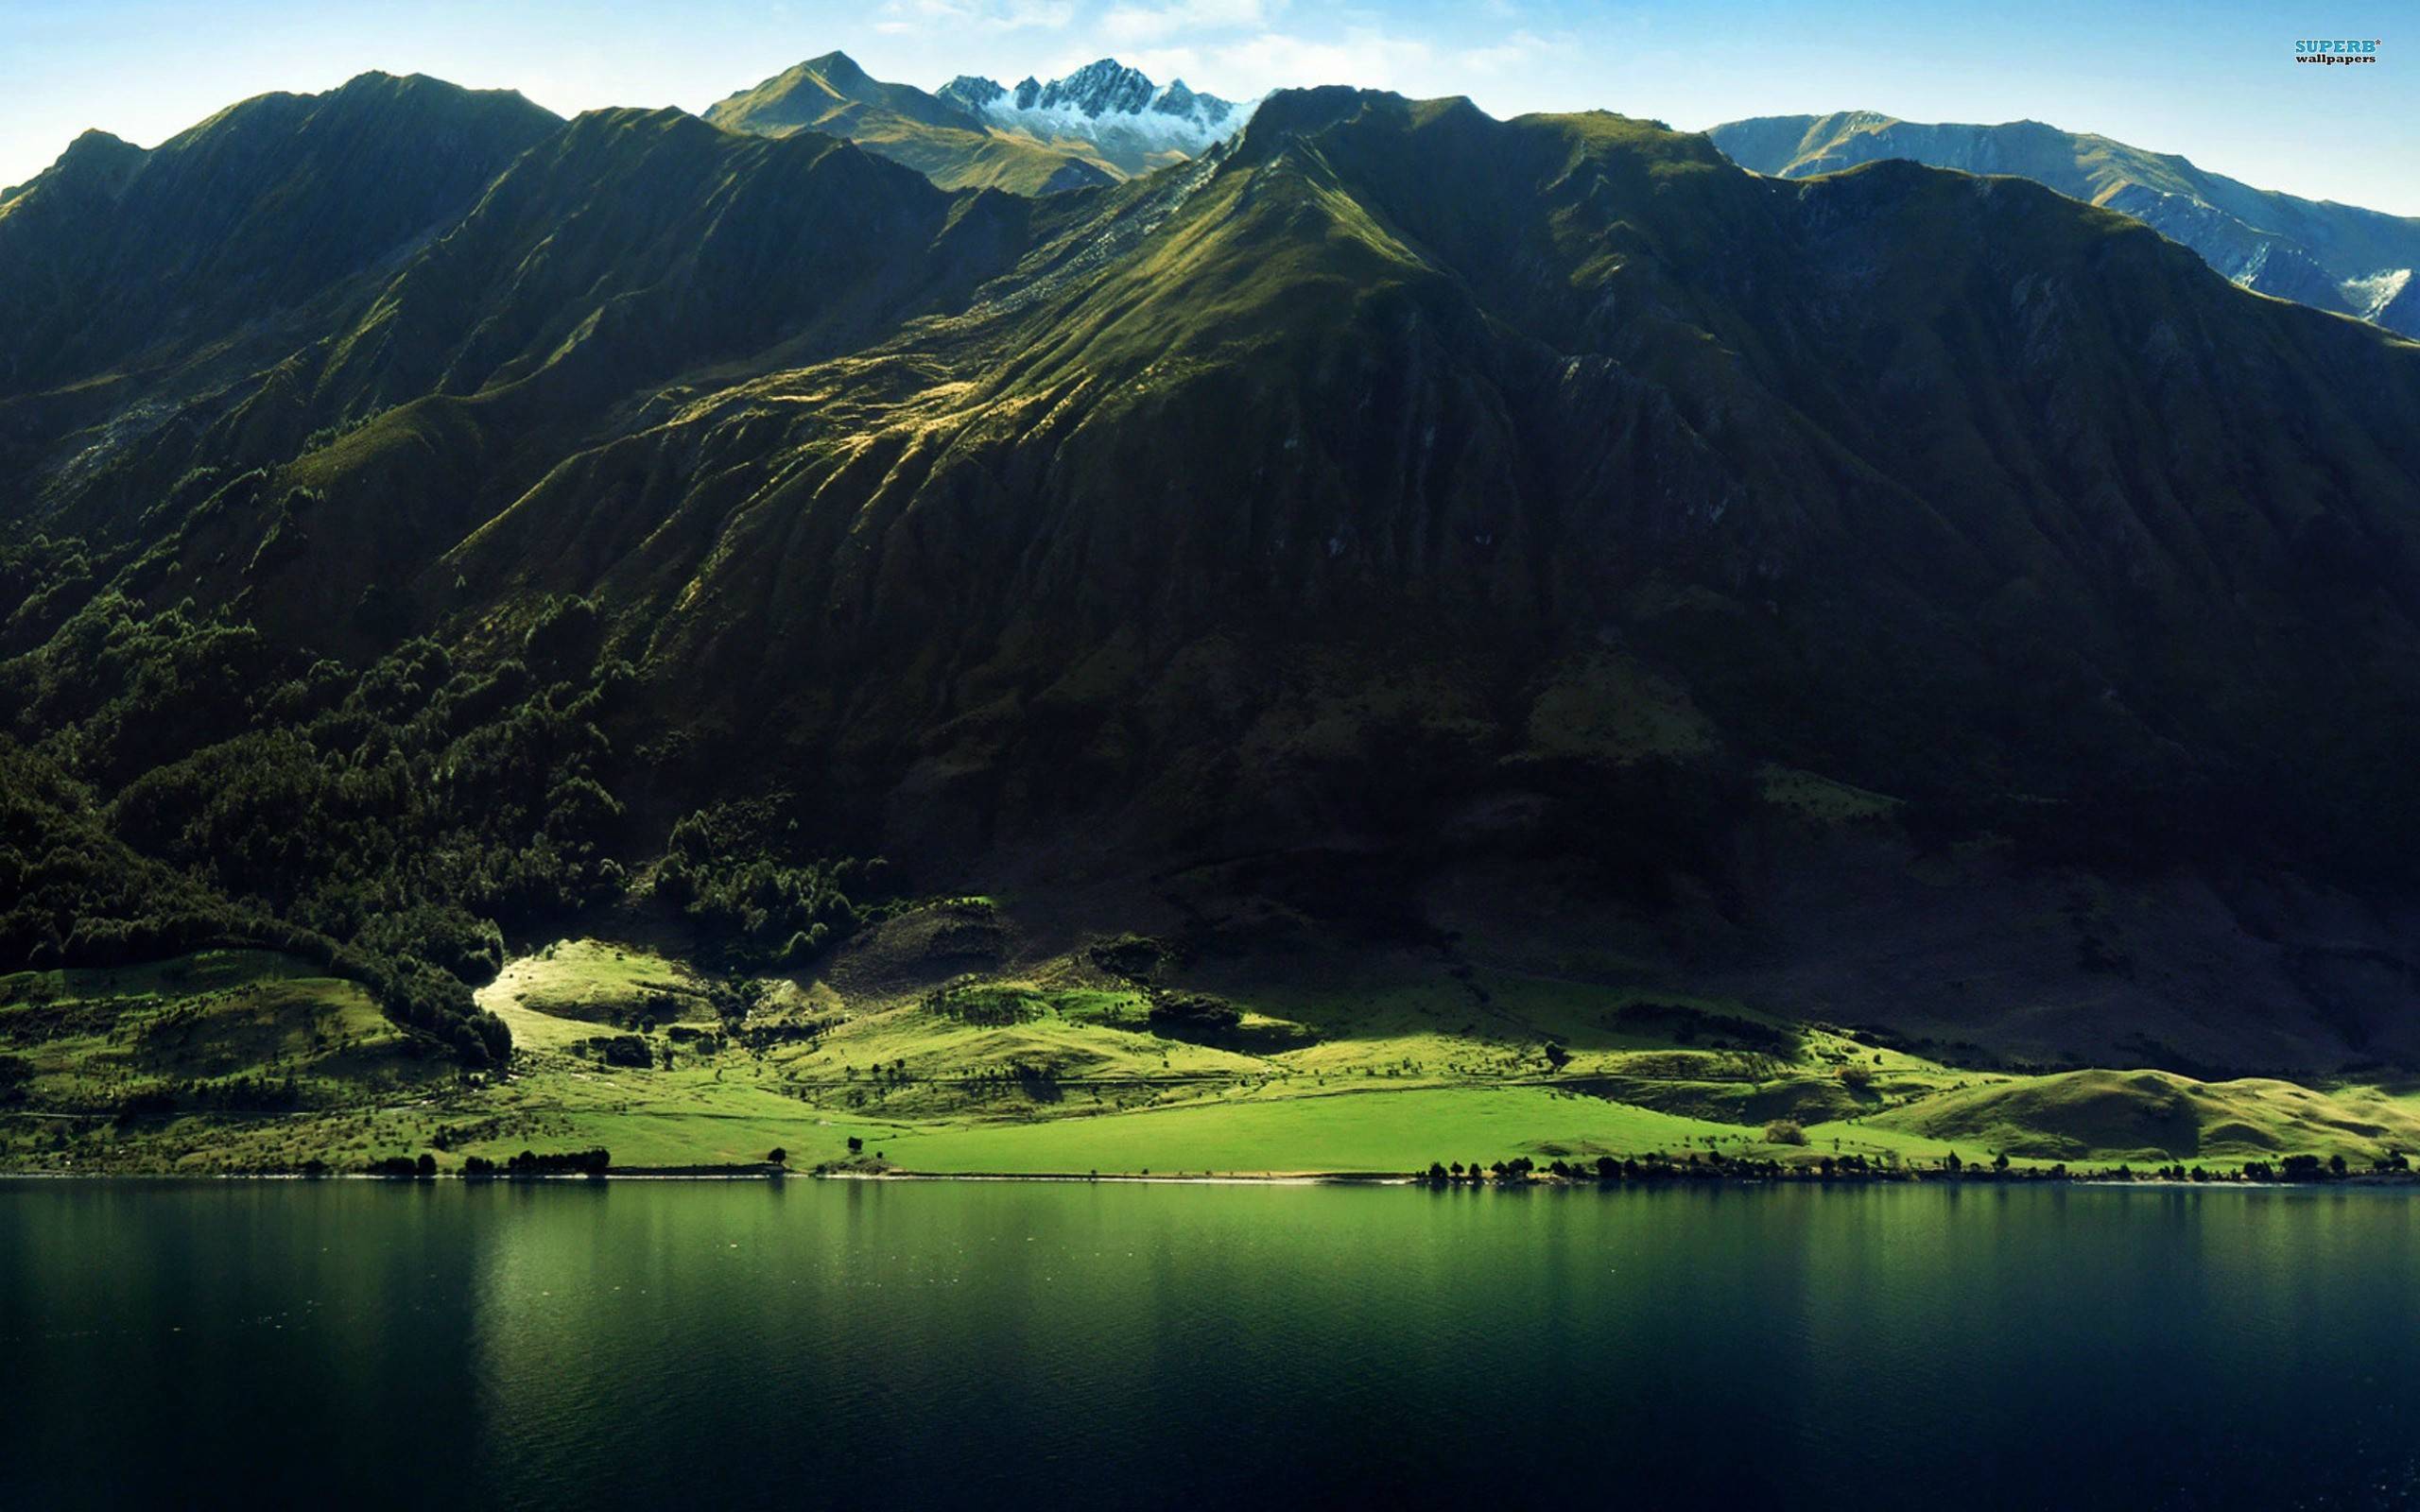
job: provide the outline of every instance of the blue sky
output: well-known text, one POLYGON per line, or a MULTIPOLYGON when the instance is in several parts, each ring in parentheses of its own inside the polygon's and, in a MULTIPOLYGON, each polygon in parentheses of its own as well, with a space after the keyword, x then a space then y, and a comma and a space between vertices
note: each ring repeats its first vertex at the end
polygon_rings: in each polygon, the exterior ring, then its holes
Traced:
POLYGON ((960 72, 1046 77, 1106 54, 1215 93, 1245 96, 1286 85, 1343 81, 1425 94, 1467 94, 1493 112, 1603 107, 1694 129, 1745 115, 1865 108, 1920 120, 1996 121, 2030 117, 2185 156, 2258 185, 2420 215, 2420 28, 2413 0, 2339 0, 2308 9, 2222 0, 2168 4, 1843 0, 1823 5, 1590 0, 1405 0, 1359 5, 1278 0, 747 0, 717 4, 591 0, 0 0, 0 186, 30 178, 81 129, 97 125, 147 146, 238 98, 273 89, 322 90, 368 68, 432 74, 469 85, 514 88, 562 112, 613 104, 701 107, 809 55, 844 48, 876 76, 931 87, 960 72), (2381 61, 2360 69, 2293 65, 2293 40, 2311 35, 2381 38, 2381 61))

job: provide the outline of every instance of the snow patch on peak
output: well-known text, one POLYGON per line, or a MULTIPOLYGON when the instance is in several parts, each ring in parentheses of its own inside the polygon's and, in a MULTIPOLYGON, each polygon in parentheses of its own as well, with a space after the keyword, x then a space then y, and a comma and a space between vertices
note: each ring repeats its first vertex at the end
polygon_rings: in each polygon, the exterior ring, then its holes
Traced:
POLYGON ((2365 319, 2375 320, 2411 286, 2414 269, 2405 267, 2382 269, 2365 277, 2343 281, 2338 285, 2348 305, 2365 319))
POLYGON ((977 76, 960 76, 940 89, 940 95, 979 114, 991 125, 1048 139, 1072 137, 1091 141, 1108 150, 1197 154, 1236 132, 1251 115, 1253 103, 1239 104, 1192 90, 1180 79, 1160 87, 1139 70, 1105 58, 1046 83, 1028 75, 1011 89, 977 76))

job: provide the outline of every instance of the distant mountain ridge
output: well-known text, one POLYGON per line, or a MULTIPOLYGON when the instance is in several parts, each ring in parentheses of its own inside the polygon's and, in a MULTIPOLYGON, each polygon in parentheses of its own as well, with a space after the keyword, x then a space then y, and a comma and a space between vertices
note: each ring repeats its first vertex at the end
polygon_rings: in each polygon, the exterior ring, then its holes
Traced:
POLYGON ((986 77, 960 75, 941 90, 942 97, 959 102, 989 122, 1044 139, 1071 137, 1088 141, 1130 173, 1159 165, 1172 154, 1190 157, 1235 132, 1249 118, 1252 108, 1193 91, 1180 79, 1161 88, 1141 71, 1104 58, 1047 84, 1027 76, 1011 91, 986 77))
POLYGON ((809 60, 709 108, 704 118, 728 129, 769 136, 808 129, 842 137, 916 168, 944 188, 993 187, 1031 195, 1102 185, 1187 159, 1234 132, 1248 116, 1250 108, 1192 91, 1180 80, 1160 87, 1139 71, 1106 58, 1047 84, 1028 76, 1012 90, 987 78, 961 75, 936 93, 874 79, 843 52, 809 60))
POLYGON ((472 91, 424 77, 372 73, 321 94, 268 94, 239 103, 147 151, 98 130, 81 135, 54 165, 0 203, 0 390, 40 387, 45 380, 126 361, 182 336, 265 321, 304 306, 333 284, 386 259, 458 217, 513 158, 562 126, 562 119, 513 93, 472 91))
POLYGON ((2132 215, 2193 249, 2231 281, 2262 293, 2373 321, 2403 335, 2420 338, 2420 219, 2259 189, 2203 169, 2179 155, 2154 153, 2100 136, 2066 131, 2034 120, 1985 125, 1912 123, 1868 111, 1759 117, 1715 126, 1708 133, 1724 153, 1744 167, 1774 177, 1801 179, 1890 158, 1963 171, 2028 177, 2076 198, 2132 215))
POLYGON ((728 130, 774 137, 806 129, 842 138, 918 170, 942 188, 996 188, 1029 196, 1113 183, 1124 175, 1081 144, 1044 144, 1028 136, 994 129, 977 112, 912 86, 875 80, 844 53, 836 52, 807 60, 714 104, 703 118, 728 130))

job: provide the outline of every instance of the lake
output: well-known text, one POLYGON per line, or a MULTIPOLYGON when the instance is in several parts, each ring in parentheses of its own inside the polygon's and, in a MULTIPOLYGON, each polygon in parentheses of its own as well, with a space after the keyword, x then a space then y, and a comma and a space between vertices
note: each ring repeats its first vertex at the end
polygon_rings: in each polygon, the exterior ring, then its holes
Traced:
POLYGON ((1404 1188, 936 1182, 408 1184, 0 1181, 0 1506, 222 1504, 1125 1507, 1168 1501, 1304 1504, 2317 1508, 2408 1505, 2420 1491, 2419 1205, 2398 1192, 1893 1187, 1438 1193, 1404 1188))

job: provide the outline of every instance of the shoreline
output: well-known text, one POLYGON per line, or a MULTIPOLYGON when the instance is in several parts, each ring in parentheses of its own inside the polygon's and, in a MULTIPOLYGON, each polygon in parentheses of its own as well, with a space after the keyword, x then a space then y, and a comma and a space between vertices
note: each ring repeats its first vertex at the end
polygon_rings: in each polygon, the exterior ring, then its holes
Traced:
POLYGON ((1927 1187, 2294 1191, 2420 1189, 2420 1176, 2365 1174, 2317 1181, 2224 1179, 2204 1181, 2104 1176, 1962 1177, 1935 1173, 1876 1177, 1666 1176, 1611 1180, 1543 1177, 1512 1183, 1495 1180, 1432 1182, 1421 1172, 1351 1172, 1169 1174, 1020 1172, 786 1171, 747 1166, 728 1168, 635 1168, 601 1172, 466 1177, 458 1170, 425 1177, 357 1172, 112 1172, 0 1171, 0 1182, 355 1182, 400 1186, 501 1186, 635 1182, 840 1181, 844 1182, 1117 1184, 1121 1185, 1410 1187, 1442 1192, 1611 1191, 1719 1187, 1833 1188, 1927 1187))

